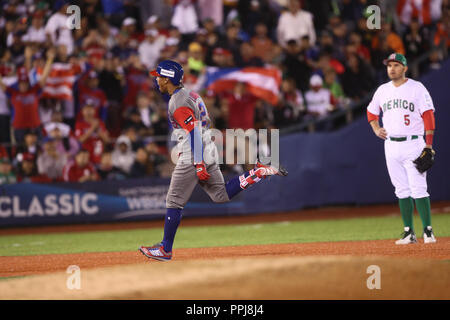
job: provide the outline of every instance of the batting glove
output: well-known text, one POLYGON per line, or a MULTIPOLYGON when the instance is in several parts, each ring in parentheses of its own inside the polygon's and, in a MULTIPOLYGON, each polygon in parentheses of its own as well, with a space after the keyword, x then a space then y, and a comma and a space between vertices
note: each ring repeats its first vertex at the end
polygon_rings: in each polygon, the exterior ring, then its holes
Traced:
POLYGON ((207 172, 206 167, 204 163, 205 162, 202 162, 198 164, 195 164, 196 169, 196 173, 199 179, 199 180, 204 181, 208 180, 210 178, 210 174, 207 172))

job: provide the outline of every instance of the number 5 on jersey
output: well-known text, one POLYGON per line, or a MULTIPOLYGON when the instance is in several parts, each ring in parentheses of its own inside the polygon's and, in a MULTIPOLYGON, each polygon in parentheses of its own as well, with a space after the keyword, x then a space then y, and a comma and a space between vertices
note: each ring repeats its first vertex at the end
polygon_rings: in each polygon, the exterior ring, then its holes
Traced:
POLYGON ((411 115, 407 114, 405 115, 404 116, 404 124, 407 126, 411 125, 410 124, 410 120, 409 116, 411 115))

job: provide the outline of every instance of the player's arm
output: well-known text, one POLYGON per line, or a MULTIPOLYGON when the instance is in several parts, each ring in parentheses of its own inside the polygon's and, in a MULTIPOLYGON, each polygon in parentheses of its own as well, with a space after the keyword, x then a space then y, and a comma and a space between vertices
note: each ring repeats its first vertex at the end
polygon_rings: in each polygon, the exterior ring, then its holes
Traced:
POLYGON ((194 165, 196 166, 197 174, 200 180, 206 180, 211 176, 207 173, 203 158, 203 149, 201 132, 201 128, 195 124, 197 120, 192 110, 188 106, 184 106, 176 109, 174 113, 174 118, 177 123, 185 130, 190 134, 190 138, 191 150, 193 154, 194 160, 194 165))
POLYGON ((379 122, 379 116, 374 114, 369 111, 367 111, 367 115, 368 121, 372 128, 375 135, 384 140, 388 139, 387 138, 387 132, 384 128, 380 127, 379 122))
POLYGON ((432 146, 435 128, 435 119, 433 110, 427 110, 422 114, 422 118, 424 122, 425 132, 426 149, 427 148, 432 149, 432 146))

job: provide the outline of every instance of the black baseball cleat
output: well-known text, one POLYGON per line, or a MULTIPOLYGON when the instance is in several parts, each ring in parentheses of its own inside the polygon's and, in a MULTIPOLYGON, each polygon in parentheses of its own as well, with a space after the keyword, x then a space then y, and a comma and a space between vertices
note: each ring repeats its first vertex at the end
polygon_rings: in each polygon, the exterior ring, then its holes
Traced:
POLYGON ((405 227, 402 236, 402 238, 396 241, 395 244, 399 245, 408 244, 412 244, 417 243, 417 239, 415 234, 413 230, 409 227, 405 227))
POLYGON ((425 244, 432 243, 436 243, 437 241, 435 237, 431 226, 429 226, 424 229, 423 240, 425 244))

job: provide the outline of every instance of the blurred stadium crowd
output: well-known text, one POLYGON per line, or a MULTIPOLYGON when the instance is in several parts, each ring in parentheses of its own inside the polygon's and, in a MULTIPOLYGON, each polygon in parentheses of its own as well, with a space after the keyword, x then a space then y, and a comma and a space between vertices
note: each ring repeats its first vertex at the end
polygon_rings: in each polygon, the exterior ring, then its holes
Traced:
POLYGON ((197 90, 203 96, 216 128, 283 128, 310 119, 323 118, 364 98, 380 83, 387 80, 382 60, 394 51, 405 54, 410 63, 425 55, 422 63, 411 66, 410 75, 416 77, 425 72, 439 68, 448 53, 450 24, 449 0, 408 0, 386 1, 352 0, 110 0, 88 0, 81 1, 0 0, 0 183, 65 181, 76 182, 148 176, 170 176, 170 165, 167 143, 170 131, 166 109, 166 102, 156 90, 154 81, 148 74, 163 59, 176 59, 185 69, 184 86, 197 90), (245 82, 238 82, 230 92, 220 93, 204 89, 200 83, 208 67, 231 68, 260 67, 273 66, 282 72, 278 103, 273 105, 247 92, 245 82), (380 5, 382 14, 381 29, 368 30, 366 7, 372 4, 380 5), (80 28, 70 30, 67 26, 67 7, 76 4, 81 10, 80 28))

